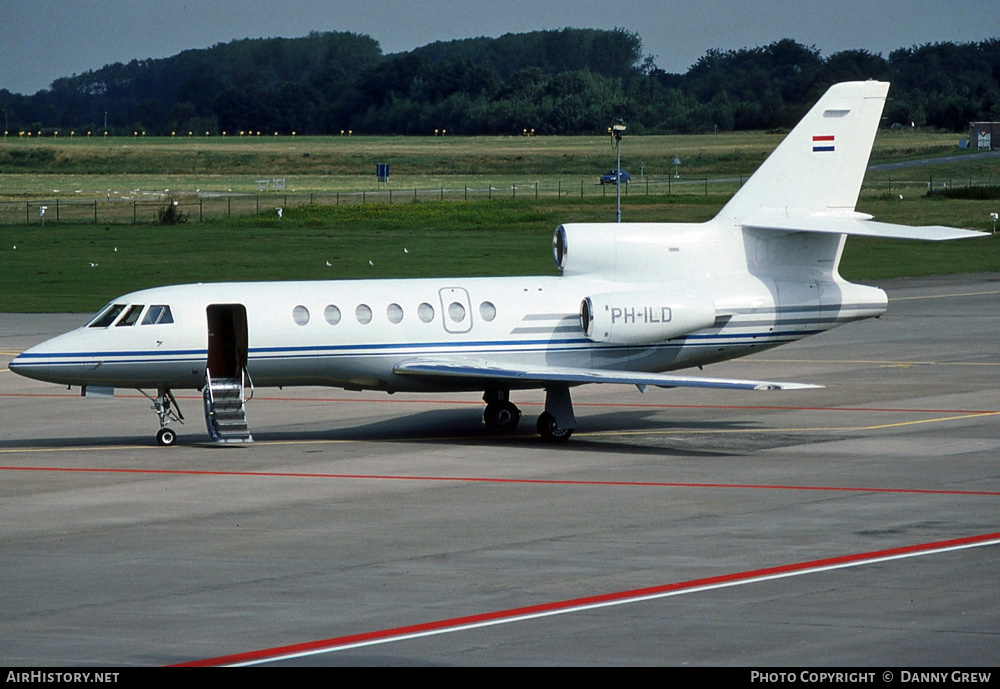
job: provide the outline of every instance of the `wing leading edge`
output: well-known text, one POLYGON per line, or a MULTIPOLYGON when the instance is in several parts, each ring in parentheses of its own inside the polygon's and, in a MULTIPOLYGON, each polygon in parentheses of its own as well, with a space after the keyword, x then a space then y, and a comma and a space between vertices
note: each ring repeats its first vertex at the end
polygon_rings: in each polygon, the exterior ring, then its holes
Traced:
POLYGON ((797 383, 702 377, 642 372, 589 369, 569 367, 538 367, 491 364, 484 361, 471 359, 420 359, 402 362, 394 367, 394 372, 400 375, 440 379, 447 378, 480 381, 503 382, 515 385, 534 384, 541 386, 552 383, 578 384, 599 383, 628 384, 640 386, 711 388, 738 390, 779 390, 812 389, 824 387, 818 385, 797 383))

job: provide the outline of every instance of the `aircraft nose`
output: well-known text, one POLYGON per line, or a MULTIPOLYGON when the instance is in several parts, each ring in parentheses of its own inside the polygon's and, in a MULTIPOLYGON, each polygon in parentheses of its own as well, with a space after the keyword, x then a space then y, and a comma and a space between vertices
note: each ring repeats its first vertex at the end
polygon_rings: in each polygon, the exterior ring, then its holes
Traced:
POLYGON ((48 356, 50 352, 48 342, 44 342, 16 355, 9 365, 9 370, 20 375, 30 378, 42 379, 48 374, 49 368, 48 356))

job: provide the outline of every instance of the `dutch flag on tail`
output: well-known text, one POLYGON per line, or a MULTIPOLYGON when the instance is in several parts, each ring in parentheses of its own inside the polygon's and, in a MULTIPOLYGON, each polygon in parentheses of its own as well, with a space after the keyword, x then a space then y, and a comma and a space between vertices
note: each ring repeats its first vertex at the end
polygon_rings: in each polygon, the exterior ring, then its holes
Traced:
POLYGON ((813 152, 833 152, 835 149, 835 135, 812 135, 813 152))

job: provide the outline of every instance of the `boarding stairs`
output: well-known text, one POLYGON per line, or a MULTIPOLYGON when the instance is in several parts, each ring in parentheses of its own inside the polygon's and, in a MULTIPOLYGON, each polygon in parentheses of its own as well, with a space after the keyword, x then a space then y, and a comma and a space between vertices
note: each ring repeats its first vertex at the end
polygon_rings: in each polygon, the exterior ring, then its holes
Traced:
POLYGON ((246 369, 243 369, 240 376, 235 378, 222 377, 213 379, 208 371, 206 371, 206 384, 203 391, 203 395, 207 429, 212 440, 217 443, 246 443, 253 442, 246 420, 245 405, 253 395, 253 384, 246 369), (249 381, 250 398, 246 397, 247 385, 249 381))

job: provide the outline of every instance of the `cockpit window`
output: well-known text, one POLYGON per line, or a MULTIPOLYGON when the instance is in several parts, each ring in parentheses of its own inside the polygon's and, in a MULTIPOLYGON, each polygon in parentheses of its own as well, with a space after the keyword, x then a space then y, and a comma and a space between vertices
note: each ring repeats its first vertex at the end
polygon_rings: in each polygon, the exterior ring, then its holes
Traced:
POLYGON ((151 305, 142 321, 142 325, 163 324, 172 324, 173 320, 169 305, 151 305))
POLYGON ((100 328, 107 327, 112 324, 125 308, 125 304, 111 304, 102 311, 89 325, 89 327, 100 328))
POLYGON ((116 327, 131 326, 137 322, 144 308, 144 305, 132 305, 121 319, 116 323, 116 327))

